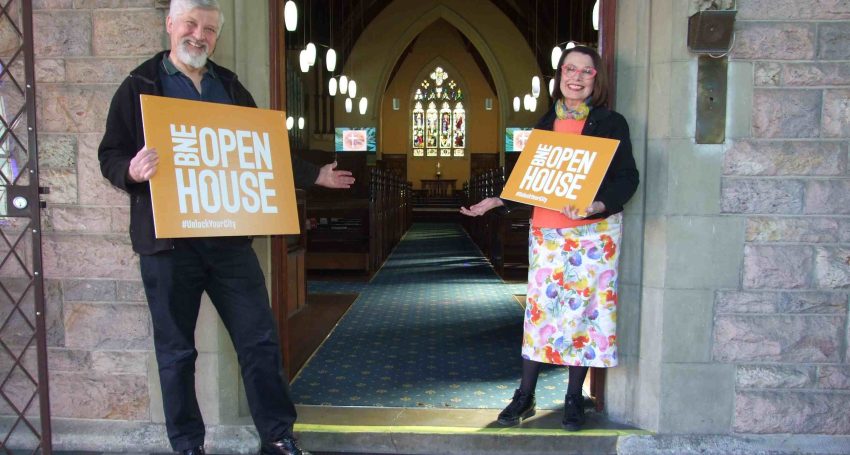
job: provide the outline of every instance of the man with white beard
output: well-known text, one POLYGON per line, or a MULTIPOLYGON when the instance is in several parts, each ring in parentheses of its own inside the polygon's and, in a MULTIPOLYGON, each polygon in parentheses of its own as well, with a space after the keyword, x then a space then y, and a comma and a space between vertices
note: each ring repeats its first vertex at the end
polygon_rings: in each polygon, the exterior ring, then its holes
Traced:
MULTIPOLYGON (((202 293, 207 292, 229 333, 237 353, 250 410, 261 440, 260 454, 296 455, 308 453, 298 446, 292 432, 296 414, 284 374, 278 336, 270 308, 264 277, 248 237, 156 239, 154 230, 149 180, 156 172, 158 163, 157 150, 145 146, 139 95, 145 94, 255 107, 254 99, 232 72, 207 59, 214 51, 223 21, 217 0, 172 0, 165 28, 170 37, 171 50, 161 52, 131 72, 115 93, 108 113, 106 130, 98 151, 102 173, 111 183, 129 194, 131 204, 130 235, 134 251, 139 254, 141 274, 151 315, 168 437, 173 450, 189 455, 203 454, 205 430, 195 391, 195 361, 197 357, 194 336, 202 293)), ((349 172, 335 170, 335 162, 319 168, 295 158, 293 162, 294 186, 303 188, 314 184, 332 188, 349 188, 354 180, 349 172)))

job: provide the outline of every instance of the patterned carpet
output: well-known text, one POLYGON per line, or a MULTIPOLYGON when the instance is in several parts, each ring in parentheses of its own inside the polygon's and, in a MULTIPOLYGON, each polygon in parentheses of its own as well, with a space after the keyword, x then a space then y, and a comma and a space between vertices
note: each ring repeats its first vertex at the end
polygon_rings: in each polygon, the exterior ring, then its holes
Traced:
MULTIPOLYGON (((508 402, 520 379, 520 353, 522 310, 511 294, 525 292, 524 286, 507 285, 501 281, 458 224, 419 223, 413 226, 381 269, 369 283, 359 283, 360 295, 332 333, 295 379, 291 388, 297 403, 311 405, 452 408, 502 408, 508 402)), ((538 383, 537 400, 539 409, 562 408, 567 375, 566 368, 544 368, 538 383)))
POLYGON ((308 294, 359 294, 364 290, 368 283, 359 282, 335 281, 309 280, 307 283, 307 288, 308 294))

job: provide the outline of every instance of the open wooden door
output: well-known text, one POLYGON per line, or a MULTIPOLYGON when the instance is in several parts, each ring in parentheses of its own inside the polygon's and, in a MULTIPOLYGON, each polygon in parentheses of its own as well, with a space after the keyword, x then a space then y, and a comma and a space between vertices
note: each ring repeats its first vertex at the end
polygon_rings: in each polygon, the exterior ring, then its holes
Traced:
MULTIPOLYGON (((271 302, 280 340, 285 371, 291 380, 297 372, 298 366, 293 364, 293 353, 299 349, 299 339, 293 336, 290 324, 292 317, 306 306, 306 274, 305 265, 306 235, 303 230, 306 213, 306 196, 304 190, 296 190, 296 199, 302 231, 301 235, 271 236, 271 302)), ((270 109, 284 110, 286 104, 286 54, 284 30, 282 21, 284 0, 269 0, 269 47, 270 69, 270 109)))
MULTIPOLYGON (((617 0, 600 0, 599 39, 598 49, 609 76, 609 103, 613 109, 616 93, 615 37, 616 12, 617 0)), ((594 401, 596 410, 601 412, 604 408, 605 394, 605 382, 606 368, 590 368, 590 396, 594 401)))

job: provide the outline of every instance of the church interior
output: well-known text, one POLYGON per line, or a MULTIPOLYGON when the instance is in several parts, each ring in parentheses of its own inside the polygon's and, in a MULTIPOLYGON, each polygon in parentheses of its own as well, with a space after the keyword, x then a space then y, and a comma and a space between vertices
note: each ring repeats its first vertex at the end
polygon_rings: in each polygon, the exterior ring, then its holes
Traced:
MULTIPOLYGON (((378 425, 400 409, 410 424, 489 426, 508 401, 520 375, 519 349, 527 269, 530 208, 472 218, 461 216, 459 208, 499 194, 533 125, 550 107, 555 65, 562 50, 579 44, 597 49, 612 71, 613 30, 613 3, 588 0, 453 2, 417 2, 402 0, 307 0, 271 3, 271 107, 285 110, 292 154, 319 165, 334 161, 355 175, 356 185, 347 191, 312 188, 297 191, 303 234, 272 240, 273 305, 278 314, 285 359, 302 424, 351 422, 349 412, 378 425)), ((543 416, 522 425, 540 429, 560 428, 558 413, 563 409, 566 368, 548 368, 541 373, 537 404, 543 416)), ((588 409, 604 410, 604 371, 593 369, 583 388, 588 409)), ((620 428, 599 414, 593 416, 597 428, 620 428)))

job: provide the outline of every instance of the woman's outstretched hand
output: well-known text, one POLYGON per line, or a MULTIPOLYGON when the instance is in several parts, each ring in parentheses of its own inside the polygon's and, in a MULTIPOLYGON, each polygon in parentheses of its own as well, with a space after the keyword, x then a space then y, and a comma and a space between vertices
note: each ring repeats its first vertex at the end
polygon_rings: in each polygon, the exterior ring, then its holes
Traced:
POLYGON ((491 198, 486 198, 468 208, 464 207, 460 207, 460 213, 467 216, 481 216, 491 209, 497 207, 505 205, 499 197, 489 197, 491 198))

